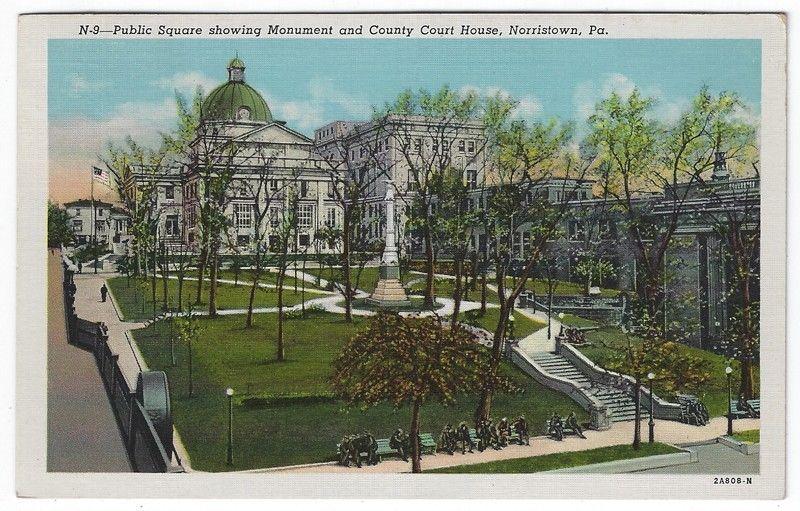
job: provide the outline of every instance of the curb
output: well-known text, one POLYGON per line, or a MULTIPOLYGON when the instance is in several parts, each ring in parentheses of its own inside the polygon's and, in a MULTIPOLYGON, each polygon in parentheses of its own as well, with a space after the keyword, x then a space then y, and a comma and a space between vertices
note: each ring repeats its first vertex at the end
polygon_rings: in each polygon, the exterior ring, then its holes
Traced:
POLYGON ((698 461, 698 456, 696 452, 686 450, 682 452, 669 454, 657 455, 640 458, 613 461, 575 467, 571 467, 542 472, 544 474, 565 474, 574 473, 597 474, 632 473, 652 469, 669 467, 690 464, 698 461))
POLYGON ((726 435, 718 438, 718 442, 745 455, 750 455, 759 454, 760 450, 760 443, 750 443, 742 442, 726 435))

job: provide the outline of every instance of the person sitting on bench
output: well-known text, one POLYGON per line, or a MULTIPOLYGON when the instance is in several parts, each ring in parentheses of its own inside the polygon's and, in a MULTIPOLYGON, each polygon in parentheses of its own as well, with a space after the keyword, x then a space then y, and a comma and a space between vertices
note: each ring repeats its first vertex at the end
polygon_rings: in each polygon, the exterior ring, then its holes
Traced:
POLYGON ((576 416, 574 412, 571 412, 566 420, 566 427, 573 430, 580 437, 585 439, 586 438, 581 427, 578 422, 576 416))
POLYGON ((390 439, 389 444, 390 448, 397 450, 398 453, 403 461, 409 462, 408 458, 409 438, 400 427, 393 434, 390 439))
POLYGON ((524 415, 520 415, 515 421, 513 425, 514 429, 518 436, 518 441, 520 445, 530 445, 530 439, 527 422, 524 415))

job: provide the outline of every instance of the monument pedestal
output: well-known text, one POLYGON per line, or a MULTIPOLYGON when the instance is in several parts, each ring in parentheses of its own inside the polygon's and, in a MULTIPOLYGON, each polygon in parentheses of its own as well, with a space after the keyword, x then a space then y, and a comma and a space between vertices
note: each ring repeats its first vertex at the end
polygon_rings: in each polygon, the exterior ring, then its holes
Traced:
POLYGON ((395 308, 410 307, 411 304, 400 281, 399 262, 395 240, 394 221, 394 188, 391 181, 386 181, 387 186, 385 199, 386 209, 386 242, 380 266, 380 278, 372 295, 366 300, 368 304, 378 307, 387 308, 395 308))
POLYGON ((399 279, 399 267, 381 267, 380 269, 380 278, 373 293, 366 300, 368 304, 378 307, 389 308, 411 307, 411 303, 399 279))

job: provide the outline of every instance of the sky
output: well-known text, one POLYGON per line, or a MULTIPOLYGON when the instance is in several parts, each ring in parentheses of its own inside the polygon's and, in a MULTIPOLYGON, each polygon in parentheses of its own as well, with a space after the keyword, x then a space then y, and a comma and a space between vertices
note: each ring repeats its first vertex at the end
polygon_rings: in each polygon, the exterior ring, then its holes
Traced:
MULTIPOLYGON (((759 40, 696 40, 636 39, 612 40, 504 39, 488 40, 403 38, 343 40, 314 39, 180 40, 50 40, 48 48, 48 100, 50 196, 60 202, 89 196, 89 169, 109 141, 121 141, 127 134, 146 144, 156 144, 159 132, 169 130, 176 121, 174 91, 189 95, 199 85, 207 92, 227 79, 226 63, 236 54, 246 63, 246 81, 264 96, 275 118, 310 136, 315 128, 334 120, 368 119, 374 105, 380 107, 406 89, 436 89, 446 84, 457 90, 473 90, 483 94, 501 92, 519 101, 516 116, 528 119, 574 121, 580 130, 596 103, 612 91, 628 93, 635 87, 656 99, 655 115, 668 120, 677 117, 704 84, 715 92, 724 90, 737 92, 757 116, 760 109, 761 68, 759 40)), ((96 196, 113 200, 112 190, 96 189, 96 196)))

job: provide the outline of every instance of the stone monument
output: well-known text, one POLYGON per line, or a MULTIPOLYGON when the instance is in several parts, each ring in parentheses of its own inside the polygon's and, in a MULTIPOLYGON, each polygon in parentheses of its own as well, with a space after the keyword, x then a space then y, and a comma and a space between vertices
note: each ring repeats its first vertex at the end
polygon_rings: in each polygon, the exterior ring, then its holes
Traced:
POLYGON ((388 179, 385 198, 386 226, 385 246, 379 268, 379 280, 374 291, 367 301, 371 305, 384 308, 394 308, 409 307, 411 303, 400 281, 399 260, 396 243, 395 228, 395 207, 394 186, 391 180, 388 179))

